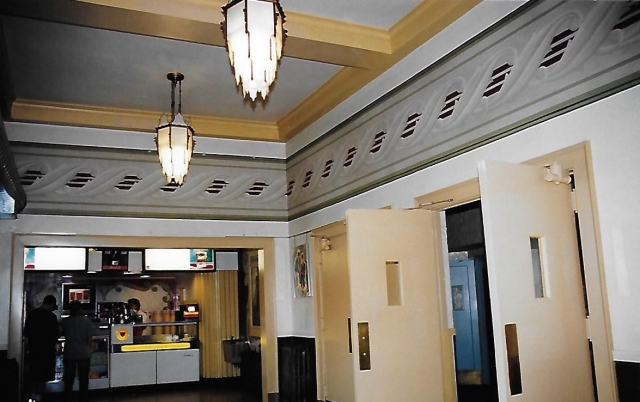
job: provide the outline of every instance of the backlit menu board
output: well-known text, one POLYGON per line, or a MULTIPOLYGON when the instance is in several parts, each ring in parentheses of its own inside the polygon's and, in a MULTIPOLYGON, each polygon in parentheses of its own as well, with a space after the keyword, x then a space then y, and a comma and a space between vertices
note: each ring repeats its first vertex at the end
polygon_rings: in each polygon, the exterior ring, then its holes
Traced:
POLYGON ((209 249, 145 249, 145 270, 152 270, 177 271, 184 270, 214 270, 213 250, 209 249))
POLYGON ((85 248, 58 247, 30 247, 24 249, 24 270, 49 270, 54 271, 81 270, 85 270, 86 264, 86 252, 85 248))

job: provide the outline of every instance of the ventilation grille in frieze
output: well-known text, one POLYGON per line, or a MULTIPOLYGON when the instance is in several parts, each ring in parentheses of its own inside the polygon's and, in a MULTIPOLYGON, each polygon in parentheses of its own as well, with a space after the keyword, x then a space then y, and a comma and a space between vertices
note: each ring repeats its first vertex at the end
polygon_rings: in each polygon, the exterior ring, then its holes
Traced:
POLYGON ((513 65, 506 63, 494 69, 491 77, 492 79, 487 86, 485 91, 483 94, 484 97, 489 97, 497 93, 501 90, 505 80, 507 76, 511 71, 513 65))
POLYGON ((346 168, 352 165, 354 159, 357 151, 357 148, 355 147, 351 147, 348 151, 346 156, 345 161, 342 165, 346 168))
POLYGON ((141 181, 141 178, 135 175, 126 175, 122 181, 118 183, 115 187, 120 190, 128 191, 129 190, 136 184, 141 181))
POLYGON ((313 176, 313 171, 307 171, 304 178, 302 186, 303 188, 307 188, 310 184, 311 180, 313 176))
POLYGON ((386 137, 387 132, 381 131, 375 135, 373 144, 372 145, 370 152, 372 154, 374 154, 380 151, 383 142, 386 137))
POLYGON ((83 172, 78 172, 73 179, 66 183, 66 187, 67 186, 71 188, 83 188, 86 184, 90 182, 95 178, 91 173, 83 172))
POLYGON ((293 180, 291 181, 289 181, 285 195, 288 196, 290 196, 292 194, 295 183, 295 181, 293 180))
POLYGON ((414 133, 416 125, 421 117, 421 113, 414 113, 408 117, 407 122, 403 130, 403 133, 401 134, 401 138, 405 138, 410 137, 414 133))
POLYGON ((640 21, 640 1, 629 2, 629 7, 627 11, 622 14, 618 22, 614 27, 613 30, 621 30, 640 21))
POLYGON ((213 181, 212 181, 211 185, 205 189, 205 193, 206 192, 210 194, 219 194, 224 188, 228 186, 228 182, 224 180, 217 179, 213 181))
POLYGON ((541 63, 540 67, 549 67, 557 63, 561 60, 564 53, 570 42, 574 37, 577 30, 573 30, 567 29, 554 37, 550 45, 551 49, 545 56, 541 63))
POLYGON ((180 185, 172 181, 172 182, 166 184, 162 187, 160 189, 161 191, 166 192, 175 192, 180 185))
POLYGON ((325 165, 323 173, 321 176, 321 177, 326 179, 330 174, 333 166, 334 162, 333 160, 327 160, 325 163, 325 165))
POLYGON ((20 182, 22 186, 29 186, 33 184, 34 182, 43 177, 44 177, 44 173, 38 170, 27 170, 20 178, 20 182))
POLYGON ((254 182, 253 186, 246 191, 246 195, 247 194, 251 196, 257 196, 261 195, 265 188, 269 186, 267 183, 259 181, 255 181, 257 182, 254 182))
POLYGON ((456 103, 460 100, 462 93, 458 91, 454 91, 448 95, 445 99, 445 104, 438 118, 442 120, 452 115, 455 107, 456 103))

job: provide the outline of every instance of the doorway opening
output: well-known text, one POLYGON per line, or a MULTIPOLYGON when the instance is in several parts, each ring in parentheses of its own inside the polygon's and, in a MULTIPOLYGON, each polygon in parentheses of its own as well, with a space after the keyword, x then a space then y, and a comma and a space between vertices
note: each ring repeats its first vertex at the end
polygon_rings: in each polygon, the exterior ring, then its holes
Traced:
POLYGON ((458 402, 498 402, 498 397, 494 345, 483 225, 482 220, 481 201, 475 201, 445 210, 451 293, 451 301, 453 322, 456 333, 454 342, 458 402))
MULTIPOLYGON (((165 255, 168 264, 159 268, 154 260, 145 254, 147 248, 41 247, 24 247, 24 266, 19 271, 22 281, 22 321, 18 328, 22 332, 27 313, 37 308, 46 294, 54 296, 58 304, 53 312, 58 322, 68 317, 71 301, 79 301, 82 307, 80 313, 90 318, 92 323, 92 340, 88 388, 93 395, 123 392, 130 386, 139 386, 144 393, 153 393, 156 386, 164 387, 175 386, 196 391, 213 383, 220 384, 247 400, 262 400, 262 380, 260 312, 260 270, 264 268, 264 249, 242 248, 199 248, 172 260, 180 252, 165 255), (217 345, 229 338, 242 341, 232 362, 218 352, 217 345), (123 324, 132 325, 125 340, 119 339, 112 329, 123 324), (122 344, 153 350, 123 353, 122 344), (134 316, 127 304, 136 299, 139 310, 134 316), (135 361, 135 373, 126 370, 131 361, 135 361), (77 264, 70 256, 79 256, 77 264), (162 344, 162 351, 153 349, 162 344), (100 258, 92 258, 98 251, 100 258), (146 258, 135 259, 134 254, 146 258), (170 371, 166 367, 179 368, 170 371), (199 253, 208 254, 201 258, 199 253)), ((64 338, 59 338, 56 346, 54 378, 44 384, 44 389, 36 391, 53 400, 62 399, 64 363, 63 354, 64 338)), ((31 394, 28 364, 22 364, 22 380, 18 385, 23 395, 31 394)), ((28 361, 26 344, 21 344, 21 361, 28 361)), ((77 378, 73 390, 80 389, 77 378)))

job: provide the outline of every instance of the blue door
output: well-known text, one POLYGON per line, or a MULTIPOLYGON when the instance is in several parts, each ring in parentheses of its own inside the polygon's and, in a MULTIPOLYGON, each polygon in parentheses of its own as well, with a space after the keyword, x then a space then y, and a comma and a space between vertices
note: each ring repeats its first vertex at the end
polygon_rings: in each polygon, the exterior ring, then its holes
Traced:
POLYGON ((479 332, 478 307, 474 261, 470 259, 450 261, 451 293, 454 325, 456 332, 455 342, 456 352, 456 365, 459 381, 470 383, 482 383, 482 375, 481 345, 479 332))

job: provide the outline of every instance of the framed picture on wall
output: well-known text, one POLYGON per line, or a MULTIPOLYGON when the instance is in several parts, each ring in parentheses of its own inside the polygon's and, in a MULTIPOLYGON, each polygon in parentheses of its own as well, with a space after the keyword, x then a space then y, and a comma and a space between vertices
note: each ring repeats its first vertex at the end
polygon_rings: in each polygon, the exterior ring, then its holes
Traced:
POLYGON ((302 244, 295 247, 293 255, 294 260, 293 263, 294 273, 293 271, 294 279, 294 297, 307 297, 311 296, 311 291, 309 269, 307 244, 302 244))

